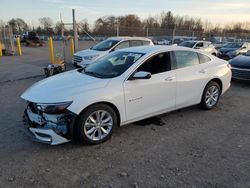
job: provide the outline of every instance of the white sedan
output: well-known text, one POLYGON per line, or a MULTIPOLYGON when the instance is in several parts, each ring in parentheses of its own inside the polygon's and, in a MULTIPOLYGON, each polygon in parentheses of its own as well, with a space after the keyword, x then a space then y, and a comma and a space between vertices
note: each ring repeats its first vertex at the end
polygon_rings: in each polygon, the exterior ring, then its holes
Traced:
POLYGON ((138 47, 120 50, 114 52, 100 59, 86 68, 66 72, 43 80, 35 84, 22 94, 22 98, 29 102, 24 114, 24 121, 26 129, 35 140, 53 145, 64 143, 73 139, 90 144, 95 144, 100 143, 106 140, 110 137, 115 126, 120 126, 178 109, 193 105, 199 104, 203 109, 209 110, 215 107, 219 100, 220 96, 230 88, 231 72, 230 65, 225 61, 213 56, 189 48, 174 46, 149 46, 147 47, 138 47))

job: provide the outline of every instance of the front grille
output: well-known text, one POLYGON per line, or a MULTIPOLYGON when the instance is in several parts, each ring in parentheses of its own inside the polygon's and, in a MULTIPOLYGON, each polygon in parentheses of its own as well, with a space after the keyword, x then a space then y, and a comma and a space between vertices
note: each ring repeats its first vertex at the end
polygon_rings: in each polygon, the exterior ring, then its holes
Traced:
POLYGON ((232 67, 232 77, 235 78, 247 80, 250 80, 250 69, 245 69, 247 70, 241 69, 233 69, 232 67))
POLYGON ((37 104, 35 103, 29 102, 28 107, 29 105, 30 110, 34 113, 37 113, 37 115, 39 110, 37 108, 37 104))
POLYGON ((73 58, 72 62, 73 64, 77 64, 81 62, 82 62, 83 58, 82 60, 82 57, 74 55, 73 58))

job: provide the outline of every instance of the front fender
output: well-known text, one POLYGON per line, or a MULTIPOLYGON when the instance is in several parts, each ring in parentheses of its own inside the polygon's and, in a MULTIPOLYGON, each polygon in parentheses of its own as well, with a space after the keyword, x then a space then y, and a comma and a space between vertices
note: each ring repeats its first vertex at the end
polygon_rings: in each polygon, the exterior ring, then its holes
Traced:
POLYGON ((78 115, 85 109, 89 106, 94 104, 96 103, 105 102, 113 104, 118 110, 120 115, 120 118, 121 122, 126 121, 125 107, 124 102, 124 94, 122 89, 120 87, 119 89, 117 88, 113 91, 107 91, 106 87, 105 89, 102 89, 94 90, 81 94, 75 95, 73 98, 73 102, 68 108, 68 110, 78 115))

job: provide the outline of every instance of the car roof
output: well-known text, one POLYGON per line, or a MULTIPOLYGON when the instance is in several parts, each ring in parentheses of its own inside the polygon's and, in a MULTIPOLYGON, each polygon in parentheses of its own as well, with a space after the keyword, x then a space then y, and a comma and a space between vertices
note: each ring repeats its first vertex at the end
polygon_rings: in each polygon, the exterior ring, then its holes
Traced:
POLYGON ((116 40, 120 41, 125 40, 139 40, 150 41, 152 40, 144 37, 134 37, 122 36, 120 37, 111 37, 107 39, 112 40, 116 40))
POLYGON ((170 51, 179 50, 192 51, 196 51, 190 48, 174 45, 167 46, 166 44, 166 46, 162 45, 156 45, 154 46, 146 46, 132 47, 119 50, 120 51, 130 52, 141 53, 149 54, 151 53, 163 51, 170 51))

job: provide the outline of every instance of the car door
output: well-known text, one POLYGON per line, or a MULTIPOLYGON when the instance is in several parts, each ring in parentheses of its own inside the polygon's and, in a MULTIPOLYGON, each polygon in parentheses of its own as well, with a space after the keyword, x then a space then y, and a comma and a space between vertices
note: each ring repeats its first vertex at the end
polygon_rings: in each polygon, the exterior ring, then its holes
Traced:
POLYGON ((200 60, 198 54, 198 53, 191 51, 175 51, 174 54, 175 54, 176 72, 176 78, 177 76, 176 85, 176 107, 179 108, 188 106, 199 103, 200 101, 201 95, 209 79, 209 71, 206 64, 204 63, 200 64, 200 60))
POLYGON ((124 88, 125 100, 127 119, 129 121, 134 120, 148 116, 153 115, 159 112, 174 108, 175 106, 176 79, 175 70, 172 70, 171 52, 167 52, 154 55, 145 61, 136 69, 134 73, 141 71, 149 72, 152 74, 150 79, 143 79, 131 80, 127 79, 124 83, 124 88))

